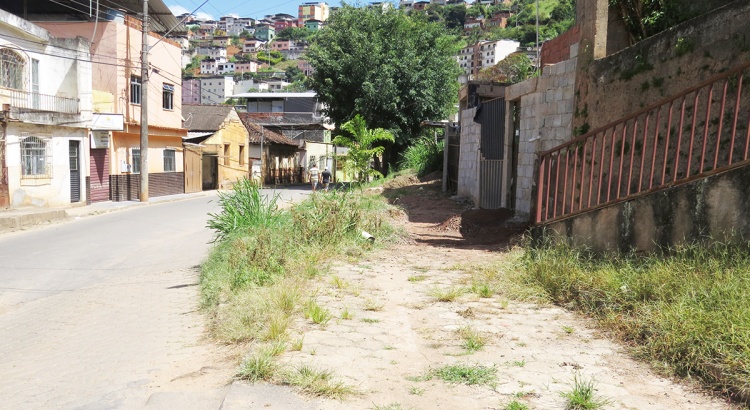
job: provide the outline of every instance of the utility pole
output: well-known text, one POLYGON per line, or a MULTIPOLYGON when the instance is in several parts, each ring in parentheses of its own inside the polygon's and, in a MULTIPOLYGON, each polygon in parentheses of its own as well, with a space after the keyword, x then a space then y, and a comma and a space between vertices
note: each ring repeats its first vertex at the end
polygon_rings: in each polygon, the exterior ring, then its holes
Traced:
POLYGON ((540 63, 539 40, 539 0, 536 0, 536 63, 537 71, 541 70, 540 63))
POLYGON ((140 146, 140 202, 148 202, 149 198, 148 173, 149 170, 148 165, 148 88, 149 84, 148 77, 148 55, 149 51, 148 40, 148 0, 143 0, 142 41, 141 64, 141 115, 140 146))
POLYGON ((264 169, 263 158, 264 150, 263 152, 264 132, 264 128, 262 124, 261 126, 260 147, 260 182, 259 184, 262 189, 264 182, 264 169))

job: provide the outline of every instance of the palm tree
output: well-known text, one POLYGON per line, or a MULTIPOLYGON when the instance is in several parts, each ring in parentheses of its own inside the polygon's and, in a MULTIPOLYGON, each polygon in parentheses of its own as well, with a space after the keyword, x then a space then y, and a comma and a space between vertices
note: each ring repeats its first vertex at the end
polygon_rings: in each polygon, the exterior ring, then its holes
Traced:
POLYGON ((337 136, 333 141, 334 144, 348 148, 348 153, 343 157, 345 171, 355 176, 358 182, 366 182, 370 176, 383 176, 380 172, 370 166, 371 160, 376 156, 382 155, 385 149, 385 146, 372 146, 375 142, 386 141, 395 142, 393 134, 381 128, 373 129, 368 129, 364 118, 358 113, 353 119, 343 124, 341 129, 351 134, 352 138, 342 135, 337 136))

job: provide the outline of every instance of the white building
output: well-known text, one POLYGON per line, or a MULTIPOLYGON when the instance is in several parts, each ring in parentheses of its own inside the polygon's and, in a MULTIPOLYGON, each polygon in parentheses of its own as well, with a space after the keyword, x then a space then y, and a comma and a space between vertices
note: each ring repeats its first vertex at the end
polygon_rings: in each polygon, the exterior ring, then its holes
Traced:
POLYGON ((4 110, 1 120, 4 130, 0 143, 0 209, 31 206, 46 207, 57 207, 86 201, 86 179, 89 167, 89 129, 92 125, 92 70, 89 41, 81 37, 68 39, 55 38, 46 30, 17 16, 1 11, 0 16, 0 102, 4 110))
POLYGON ((200 55, 204 55, 210 58, 216 59, 221 58, 227 58, 227 52, 225 47, 211 46, 201 46, 196 49, 196 53, 200 55))
POLYGON ((222 63, 218 63, 217 66, 217 70, 216 70, 218 74, 232 74, 236 71, 234 62, 224 62, 222 63))
POLYGON ((235 82, 232 76, 215 76, 215 77, 200 78, 201 90, 201 104, 222 104, 233 94, 235 82))
POLYGON ((482 41, 464 48, 460 50, 459 54, 456 58, 465 75, 478 74, 482 69, 493 66, 504 59, 509 55, 517 51, 520 44, 519 42, 510 40, 499 40, 495 41, 482 41))
POLYGON ((234 90, 233 94, 238 94, 250 92, 267 91, 270 89, 268 83, 262 81, 258 82, 252 79, 248 80, 243 80, 236 82, 234 86, 234 90))

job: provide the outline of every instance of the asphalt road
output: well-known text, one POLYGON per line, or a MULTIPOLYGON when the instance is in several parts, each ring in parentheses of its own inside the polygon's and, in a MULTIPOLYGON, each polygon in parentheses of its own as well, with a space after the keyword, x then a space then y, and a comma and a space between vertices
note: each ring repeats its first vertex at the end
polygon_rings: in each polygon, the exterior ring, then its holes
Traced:
MULTIPOLYGON (((213 233, 205 228, 209 213, 220 211, 214 194, 193 199, 134 207, 120 211, 86 217, 37 229, 0 235, 0 358, 0 408, 140 408, 168 381, 208 362, 210 354, 197 345, 203 334, 203 317, 196 313, 198 301, 198 266, 208 254, 213 233)), ((303 198, 307 191, 303 188, 278 191, 282 204, 303 198)))

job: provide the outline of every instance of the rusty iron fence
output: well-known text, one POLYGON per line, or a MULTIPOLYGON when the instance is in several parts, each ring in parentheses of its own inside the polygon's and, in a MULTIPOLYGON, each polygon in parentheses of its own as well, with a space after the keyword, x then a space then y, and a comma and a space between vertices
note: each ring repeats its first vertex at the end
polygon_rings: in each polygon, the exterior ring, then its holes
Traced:
POLYGON ((750 94, 745 90, 750 63, 745 63, 680 93, 634 113, 629 116, 589 132, 566 143, 539 154, 536 212, 535 223, 548 222, 708 176, 747 164, 750 145, 750 94))

